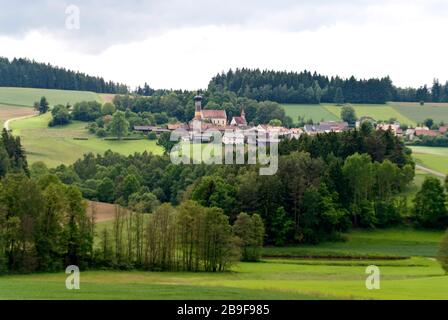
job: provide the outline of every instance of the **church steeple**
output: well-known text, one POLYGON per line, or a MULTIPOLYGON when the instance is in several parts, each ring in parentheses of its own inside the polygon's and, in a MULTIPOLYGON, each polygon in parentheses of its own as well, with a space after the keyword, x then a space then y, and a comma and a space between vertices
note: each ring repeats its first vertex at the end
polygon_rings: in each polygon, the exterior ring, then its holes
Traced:
POLYGON ((244 109, 242 109, 241 114, 241 118, 245 119, 245 113, 244 109))
POLYGON ((194 97, 195 105, 195 119, 199 120, 201 119, 202 109, 202 96, 198 95, 194 97))

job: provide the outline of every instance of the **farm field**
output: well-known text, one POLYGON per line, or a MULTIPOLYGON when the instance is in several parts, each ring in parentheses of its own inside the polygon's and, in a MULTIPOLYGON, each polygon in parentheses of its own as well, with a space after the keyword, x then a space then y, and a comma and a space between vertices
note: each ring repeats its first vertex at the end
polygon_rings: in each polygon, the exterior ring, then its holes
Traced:
POLYGON ((344 242, 334 242, 322 243, 316 246, 306 245, 295 247, 268 247, 264 248, 263 255, 267 257, 274 257, 278 258, 283 257, 322 257, 345 258, 352 258, 356 259, 363 258, 387 257, 394 258, 417 256, 432 257, 436 255, 438 244, 443 236, 443 232, 413 230, 405 228, 399 229, 374 230, 368 231, 364 230, 360 231, 356 230, 344 235, 348 239, 344 242))
POLYGON ((86 123, 82 122, 75 122, 69 125, 62 127, 49 128, 48 123, 51 118, 51 114, 47 114, 22 120, 18 120, 11 123, 11 128, 14 135, 20 135, 24 147, 27 152, 28 160, 30 164, 37 161, 44 161, 50 168, 61 164, 71 164, 83 156, 83 154, 91 152, 101 154, 110 149, 112 151, 127 155, 137 152, 149 151, 157 154, 161 154, 163 149, 156 145, 156 141, 145 140, 117 141, 104 140, 90 134, 85 130, 86 123), (73 138, 86 138, 89 140, 76 140, 73 138))
MULTIPOLYGON (((27 152, 28 160, 30 164, 37 161, 42 161, 51 167, 63 164, 70 164, 89 152, 102 154, 109 149, 122 154, 127 155, 137 152, 150 151, 156 154, 162 154, 162 148, 156 145, 156 141, 143 140, 121 141, 111 141, 100 139, 85 130, 86 123, 76 122, 61 128, 49 128, 48 123, 52 116, 48 113, 44 115, 12 121, 8 125, 15 135, 20 135, 24 146, 27 152), (77 140, 73 138, 86 138, 89 140, 77 140)), ((105 102, 112 101, 114 94, 98 94, 91 92, 60 90, 20 88, 10 88, 0 87, 0 124, 4 124, 6 120, 35 114, 35 111, 31 108, 34 102, 40 100, 41 96, 46 96, 51 106, 58 104, 75 103, 81 101, 94 101, 105 102)))
MULTIPOLYGON (((413 119, 409 118, 398 112, 389 105, 366 105, 352 104, 358 118, 365 116, 373 117, 376 120, 381 120, 386 121, 391 118, 395 118, 401 123, 415 126, 417 124, 413 119)), ((334 105, 325 105, 325 108, 330 111, 335 115, 339 116, 341 111, 341 107, 334 105)), ((448 114, 448 108, 447 110, 447 116, 448 114)))
POLYGON ((433 119, 437 123, 442 122, 448 122, 448 103, 425 103, 424 107, 417 103, 397 103, 391 102, 390 104, 396 111, 405 116, 412 119, 416 122, 420 123, 429 118, 433 119))
POLYGON ((49 89, 19 88, 0 87, 0 103, 9 105, 26 106, 32 107, 35 101, 39 101, 42 96, 46 97, 51 106, 59 104, 65 104, 69 103, 73 104, 77 102, 86 101, 96 101, 101 102, 102 100, 100 96, 96 93, 83 91, 57 90, 49 89))
MULTIPOLYGON (((208 273, 124 271, 81 271, 81 289, 72 291, 65 289, 65 273, 4 276, 0 277, 0 299, 186 299, 448 299, 448 278, 435 260, 425 256, 436 250, 441 233, 435 232, 423 232, 406 229, 393 229, 368 232, 353 231, 349 235, 350 241, 339 244, 341 249, 347 252, 353 250, 355 244, 360 252, 369 253, 374 245, 381 255, 392 254, 402 255, 400 248, 406 247, 403 243, 408 241, 409 251, 412 246, 416 247, 412 258, 395 260, 379 259, 372 256, 368 259, 306 259, 266 258, 260 263, 240 263, 233 266, 231 272, 221 273, 208 273), (381 290, 367 290, 365 286, 366 267, 373 264, 380 268, 381 276, 381 290)), ((322 244, 315 248, 326 248, 329 244, 322 244)), ((284 248, 277 248, 277 252, 284 251, 284 248)), ((267 248, 271 253, 273 249, 267 248)))
POLYGON ((4 123, 9 119, 19 117, 29 116, 37 113, 31 108, 1 104, 0 102, 0 126, 3 127, 4 123))
POLYGON ((339 115, 340 114, 336 115, 331 112, 323 105, 318 105, 296 104, 282 104, 282 107, 285 109, 286 115, 291 117, 295 123, 297 122, 299 116, 304 118, 304 120, 312 119, 314 123, 322 121, 322 119, 328 121, 332 120, 335 121, 339 120, 339 115))
MULTIPOLYGON (((426 103, 423 107, 416 103, 389 102, 389 103, 382 105, 352 104, 358 117, 369 116, 377 120, 388 120, 391 118, 395 118, 399 121, 404 124, 415 126, 428 118, 432 118, 437 123, 441 121, 448 122, 448 103, 426 103)), ((333 104, 307 105, 293 104, 281 104, 285 110, 286 115, 290 116, 296 123, 298 116, 305 116, 305 119, 311 119, 315 122, 320 122, 322 119, 328 121, 340 119, 340 115, 341 107, 333 104)))
POLYGON ((418 165, 419 164, 430 169, 437 171, 444 174, 448 174, 448 148, 438 147, 411 146, 413 157, 416 161, 418 165))

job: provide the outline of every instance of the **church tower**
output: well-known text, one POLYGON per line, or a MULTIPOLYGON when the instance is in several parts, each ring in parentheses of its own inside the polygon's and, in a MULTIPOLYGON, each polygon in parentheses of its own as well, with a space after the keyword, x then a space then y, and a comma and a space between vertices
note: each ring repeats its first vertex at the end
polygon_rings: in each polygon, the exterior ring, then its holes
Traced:
POLYGON ((202 105, 201 107, 202 101, 202 96, 198 95, 194 97, 195 105, 195 115, 194 119, 199 120, 201 120, 202 114, 202 105))

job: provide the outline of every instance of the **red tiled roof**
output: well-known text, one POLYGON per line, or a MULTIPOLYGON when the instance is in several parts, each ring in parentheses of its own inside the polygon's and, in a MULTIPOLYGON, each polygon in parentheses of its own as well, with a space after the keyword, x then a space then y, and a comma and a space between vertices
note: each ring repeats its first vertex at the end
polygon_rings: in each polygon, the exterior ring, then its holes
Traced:
POLYGON ((439 132, 443 134, 447 132, 448 130, 448 126, 442 126, 439 128, 439 132))
POLYGON ((202 117, 210 119, 210 118, 221 119, 227 119, 226 113, 225 110, 202 110, 202 117))
POLYGON ((242 117, 233 117, 232 121, 233 120, 235 120, 236 124, 241 125, 247 124, 246 119, 242 117))
POLYGON ((439 132, 438 131, 430 130, 415 130, 415 135, 418 136, 438 136, 439 134, 439 132))

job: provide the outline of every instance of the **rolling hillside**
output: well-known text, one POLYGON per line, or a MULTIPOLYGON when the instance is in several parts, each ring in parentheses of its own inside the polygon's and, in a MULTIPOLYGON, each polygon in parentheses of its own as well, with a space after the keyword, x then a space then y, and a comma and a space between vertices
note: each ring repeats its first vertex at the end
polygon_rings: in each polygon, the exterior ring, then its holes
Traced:
MULTIPOLYGON (((48 123, 51 118, 51 113, 28 118, 14 120, 8 124, 14 134, 20 135, 30 163, 42 161, 51 167, 63 164, 70 164, 89 152, 101 154, 110 149, 116 152, 127 155, 136 152, 151 151, 157 154, 162 153, 162 148, 156 145, 155 141, 144 140, 124 141, 106 141, 88 133, 85 128, 86 122, 76 122, 64 127, 49 128, 48 123), (86 140, 77 140, 81 138, 86 140)), ((112 101, 114 94, 99 94, 91 92, 58 90, 23 88, 8 88, 0 87, 0 122, 2 126, 6 120, 28 116, 36 114, 31 105, 45 95, 51 106, 58 104, 74 103, 82 101, 96 101, 103 102, 112 101)))
POLYGON ((73 104, 82 101, 95 101, 102 102, 101 98, 97 93, 81 91, 58 90, 46 89, 22 88, 18 88, 0 87, 0 103, 9 105, 24 106, 32 107, 35 101, 39 101, 42 96, 45 96, 49 102, 51 106, 59 104, 66 104, 68 103, 73 104))
MULTIPOLYGON (((428 118, 432 118, 436 122, 443 121, 448 124, 448 103, 438 103, 436 104, 428 103, 422 106, 416 103, 405 103, 391 102, 386 104, 382 105, 352 104, 358 117, 369 116, 377 120, 388 120, 393 117, 404 124, 415 126, 428 118)), ((333 104, 308 105, 286 104, 282 104, 287 115, 297 122, 298 116, 303 116, 305 120, 312 119, 315 123, 324 120, 328 121, 340 119, 340 115, 341 107, 333 104)))
POLYGON ((91 152, 101 154, 110 149, 112 151, 127 155, 137 152, 150 151, 156 154, 160 154, 163 152, 162 148, 156 145, 156 141, 145 140, 117 141, 103 140, 91 134, 85 129, 86 123, 77 121, 63 127, 48 128, 48 123, 52 117, 48 112, 47 114, 12 122, 11 127, 14 134, 21 136, 23 144, 27 153, 29 162, 42 161, 51 167, 61 164, 71 164, 83 156, 83 154, 91 152), (83 138, 83 140, 76 139, 83 138))

